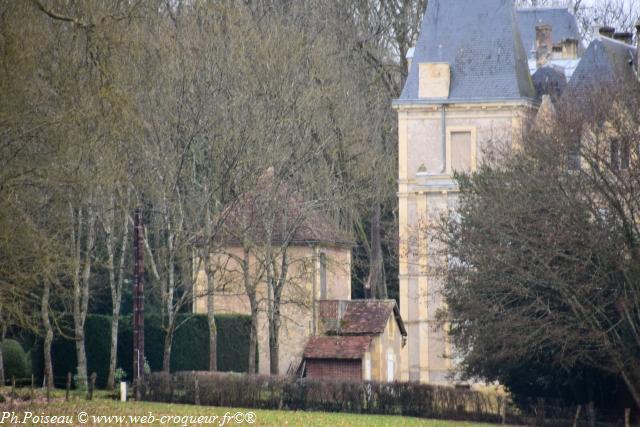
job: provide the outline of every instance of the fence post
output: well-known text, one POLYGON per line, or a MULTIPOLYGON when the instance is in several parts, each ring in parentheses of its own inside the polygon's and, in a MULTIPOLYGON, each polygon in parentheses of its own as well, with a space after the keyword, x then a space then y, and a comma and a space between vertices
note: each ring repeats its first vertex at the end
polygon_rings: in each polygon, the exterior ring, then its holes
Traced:
POLYGON ((90 380, 88 385, 87 396, 87 400, 92 400, 94 388, 97 375, 94 371, 90 376, 90 380))
POLYGON ((199 385, 198 378, 197 374, 194 374, 195 378, 194 383, 195 393, 195 397, 194 402, 195 400, 195 405, 200 405, 200 400, 199 385))
POLYGON ((578 422, 579 420, 582 407, 581 405, 578 405, 576 410, 576 414, 575 414, 573 427, 577 427, 578 426, 578 422))
POLYGON ((625 427, 630 427, 630 408, 625 408, 625 427))
POLYGON ((34 383, 35 379, 33 373, 31 376, 31 385, 30 394, 30 398, 33 402, 34 398, 34 383))
POLYGON ((67 378, 66 389, 65 399, 68 403, 69 399, 71 385, 72 375, 71 377, 71 372, 68 372, 67 378))
POLYGON ((593 402, 589 402, 588 407, 588 418, 589 426, 591 427, 595 427, 596 421, 596 417, 594 404, 593 402))

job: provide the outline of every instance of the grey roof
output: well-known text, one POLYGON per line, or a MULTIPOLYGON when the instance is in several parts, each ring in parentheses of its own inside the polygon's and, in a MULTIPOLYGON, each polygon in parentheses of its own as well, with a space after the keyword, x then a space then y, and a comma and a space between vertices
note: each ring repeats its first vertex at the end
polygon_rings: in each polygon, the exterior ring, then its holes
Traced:
POLYGON ((516 15, 512 0, 430 0, 428 4, 409 74, 402 93, 396 103, 423 102, 441 103, 442 101, 423 99, 418 99, 418 64, 426 62, 445 62, 451 65, 451 82, 449 102, 530 99, 535 98, 535 92, 527 64, 527 57, 521 42, 516 20, 516 15))
POLYGON ((618 81, 633 81, 635 76, 633 65, 637 60, 636 49, 635 47, 616 40, 600 36, 592 41, 582 57, 580 62, 574 73, 569 85, 573 89, 603 83, 614 83, 618 81))
POLYGON ((540 68, 534 73, 532 77, 538 97, 540 98, 544 95, 549 95, 553 101, 561 96, 567 85, 567 81, 564 70, 552 66, 544 66, 540 68))
MULTIPOLYGON (((559 43, 568 38, 581 40, 580 34, 575 16, 569 12, 568 8, 526 8, 517 10, 517 20, 524 48, 529 56, 535 51, 536 31, 536 25, 545 24, 552 26, 552 43, 559 43)), ((579 48, 581 50, 582 44, 580 41, 579 48)))

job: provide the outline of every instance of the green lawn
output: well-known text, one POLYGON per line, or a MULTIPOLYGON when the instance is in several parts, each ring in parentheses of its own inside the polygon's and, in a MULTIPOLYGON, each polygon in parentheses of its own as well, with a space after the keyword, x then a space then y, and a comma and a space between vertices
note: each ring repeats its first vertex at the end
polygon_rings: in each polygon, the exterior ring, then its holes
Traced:
MULTIPOLYGON (((252 425, 247 422, 239 424, 232 419, 223 417, 228 413, 231 418, 238 412, 242 412, 245 418, 250 411, 255 418, 254 426, 325 426, 329 427, 348 426, 399 426, 403 427, 420 426, 469 426, 481 424, 419 419, 404 417, 308 412, 254 410, 198 406, 141 402, 131 402, 123 403, 105 398, 103 394, 90 402, 78 397, 72 398, 70 402, 65 402, 58 391, 54 400, 48 404, 39 398, 33 402, 17 402, 11 408, 8 401, 0 405, 0 424, 12 424, 11 415, 15 415, 20 425, 30 411, 33 418, 27 419, 25 425, 46 425, 47 419, 33 419, 37 416, 72 416, 73 425, 205 425, 223 426, 252 425), (205 419, 197 420, 201 417, 218 417, 212 424, 204 424, 205 419), (105 416, 119 416, 123 419, 112 418, 108 421, 105 416), (138 417, 147 416, 150 418, 144 422, 138 417), (146 422, 154 416, 155 422, 146 422), (84 417, 85 423, 79 417, 84 417), (187 417, 193 417, 190 421, 187 417)), ((47 423, 54 424, 50 418, 47 423)))

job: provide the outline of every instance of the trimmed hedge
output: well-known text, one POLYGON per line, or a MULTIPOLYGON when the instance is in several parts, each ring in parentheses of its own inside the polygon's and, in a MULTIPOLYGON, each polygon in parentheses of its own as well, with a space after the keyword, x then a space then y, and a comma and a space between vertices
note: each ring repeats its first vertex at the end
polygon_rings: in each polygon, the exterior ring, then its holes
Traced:
POLYGON ((24 350, 18 341, 11 339, 6 339, 0 343, 0 345, 2 352, 5 380, 7 381, 14 377, 17 379, 24 379, 32 374, 28 370, 28 364, 26 354, 24 350))
POLYGON ((442 419, 468 420, 486 422, 498 422, 502 420, 503 403, 488 395, 469 390, 415 383, 392 383, 329 381, 320 381, 290 377, 276 377, 240 374, 229 374, 205 372, 183 372, 175 374, 155 373, 146 378, 143 387, 143 400, 170 403, 195 404, 210 406, 282 410, 295 410, 397 415, 442 419))
MULTIPOLYGON (((170 367, 172 372, 187 370, 207 370, 209 361, 209 329, 206 315, 186 315, 179 315, 178 321, 181 325, 174 335, 170 367)), ((239 315, 220 315, 216 317, 218 335, 218 370, 225 371, 246 372, 248 368, 248 358, 250 317, 239 315)), ((85 324, 85 332, 88 372, 97 372, 97 387, 105 387, 108 374, 111 333, 111 317, 104 315, 88 315, 85 324)), ((56 386, 63 388, 68 371, 75 375, 77 362, 75 344, 74 340, 59 338, 55 339, 52 348, 53 367, 56 386)), ((145 355, 152 371, 161 371, 164 346, 164 333, 161 327, 161 317, 152 315, 145 318, 145 355)), ((132 378, 133 342, 132 316, 122 316, 119 323, 117 359, 117 365, 126 371, 128 380, 132 378)), ((32 352, 32 363, 35 375, 42 378, 43 372, 43 350, 41 342, 32 352)))

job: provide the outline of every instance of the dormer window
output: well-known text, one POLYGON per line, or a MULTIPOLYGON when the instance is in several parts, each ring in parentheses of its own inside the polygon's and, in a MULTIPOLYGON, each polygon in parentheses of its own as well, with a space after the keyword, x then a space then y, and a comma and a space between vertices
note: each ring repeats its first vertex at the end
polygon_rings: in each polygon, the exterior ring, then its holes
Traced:
POLYGON ((610 165, 611 169, 615 171, 622 170, 626 170, 629 168, 630 158, 630 144, 617 138, 615 138, 610 141, 610 165))

